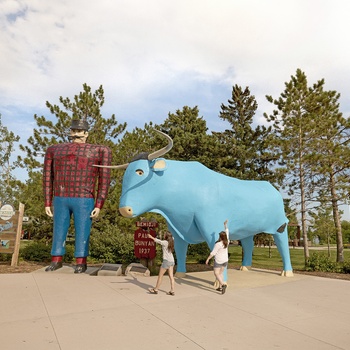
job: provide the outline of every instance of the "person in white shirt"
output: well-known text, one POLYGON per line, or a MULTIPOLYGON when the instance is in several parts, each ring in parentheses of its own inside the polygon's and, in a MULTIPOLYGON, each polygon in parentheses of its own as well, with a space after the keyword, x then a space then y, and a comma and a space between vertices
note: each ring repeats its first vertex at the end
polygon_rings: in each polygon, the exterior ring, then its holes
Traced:
POLYGON ((223 273, 228 264, 228 242, 229 233, 227 224, 228 220, 224 222, 225 231, 221 231, 218 240, 215 244, 213 249, 207 259, 206 264, 208 265, 211 258, 214 257, 214 269, 213 267, 214 274, 219 283, 219 288, 216 289, 224 294, 226 290, 227 286, 223 279, 223 273))
POLYGON ((175 282, 174 277, 174 272, 173 274, 175 262, 173 254, 174 248, 174 239, 170 232, 166 232, 163 240, 158 239, 149 234, 148 233, 148 238, 153 240, 162 246, 163 259, 162 264, 160 268, 156 285, 154 288, 150 288, 149 291, 152 294, 158 294, 158 290, 162 282, 163 277, 166 271, 168 271, 170 282, 171 288, 167 295, 175 296, 174 287, 175 282))

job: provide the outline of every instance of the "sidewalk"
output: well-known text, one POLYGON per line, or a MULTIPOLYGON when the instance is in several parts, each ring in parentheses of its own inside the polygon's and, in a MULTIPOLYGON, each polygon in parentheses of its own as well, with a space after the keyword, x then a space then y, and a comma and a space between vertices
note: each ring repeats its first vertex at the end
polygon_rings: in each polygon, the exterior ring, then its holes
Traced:
POLYGON ((283 349, 297 350, 350 349, 350 283, 346 281, 321 278, 296 274, 293 278, 280 277, 276 272, 260 270, 246 272, 228 270, 229 286, 224 296, 212 288, 214 277, 212 272, 189 273, 185 279, 176 279, 176 296, 169 296, 165 294, 169 289, 169 281, 166 275, 158 295, 150 295, 146 289, 155 285, 157 277, 131 276, 91 276, 87 274, 75 275, 70 267, 64 267, 58 271, 47 273, 44 268, 29 274, 0 274, 1 307, 0 312, 0 347, 4 350, 51 350, 168 349, 246 350, 283 349))

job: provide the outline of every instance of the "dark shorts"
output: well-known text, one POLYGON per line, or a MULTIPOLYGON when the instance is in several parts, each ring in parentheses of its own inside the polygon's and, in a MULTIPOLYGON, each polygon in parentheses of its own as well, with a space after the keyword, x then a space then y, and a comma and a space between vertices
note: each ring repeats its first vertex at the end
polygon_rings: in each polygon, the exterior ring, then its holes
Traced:
POLYGON ((217 263, 214 259, 214 268, 216 268, 227 267, 228 263, 229 262, 226 262, 221 264, 217 263))
POLYGON ((176 265, 174 264, 176 263, 172 262, 166 260, 163 260, 162 263, 161 267, 165 269, 169 269, 170 267, 176 265))

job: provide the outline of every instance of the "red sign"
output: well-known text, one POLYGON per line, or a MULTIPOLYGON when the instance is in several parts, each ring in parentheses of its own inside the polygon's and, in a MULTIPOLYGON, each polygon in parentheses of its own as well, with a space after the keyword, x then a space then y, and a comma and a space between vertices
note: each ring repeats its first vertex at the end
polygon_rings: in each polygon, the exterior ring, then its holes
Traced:
POLYGON ((154 237, 156 237, 156 231, 151 228, 147 228, 147 225, 146 228, 139 228, 135 231, 134 236, 134 252, 136 257, 139 258, 154 259, 156 256, 156 245, 154 241, 147 236, 148 233, 152 235, 154 237))
POLYGON ((155 228, 153 227, 158 227, 158 222, 150 222, 142 221, 138 221, 137 223, 136 221, 136 226, 139 227, 150 227, 155 228))

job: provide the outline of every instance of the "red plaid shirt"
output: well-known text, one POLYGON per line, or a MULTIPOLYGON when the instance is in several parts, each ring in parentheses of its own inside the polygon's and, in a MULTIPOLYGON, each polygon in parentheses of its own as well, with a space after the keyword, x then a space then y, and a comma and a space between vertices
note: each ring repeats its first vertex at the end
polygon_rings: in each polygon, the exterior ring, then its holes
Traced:
POLYGON ((110 181, 110 169, 106 168, 93 167, 93 165, 110 165, 111 161, 111 150, 106 146, 96 145, 84 143, 75 143, 73 142, 54 145, 48 148, 45 156, 43 178, 43 186, 45 198, 45 208, 52 205, 53 196, 66 197, 95 198, 95 193, 96 180, 98 184, 95 203, 95 207, 102 208, 108 193, 110 181))

